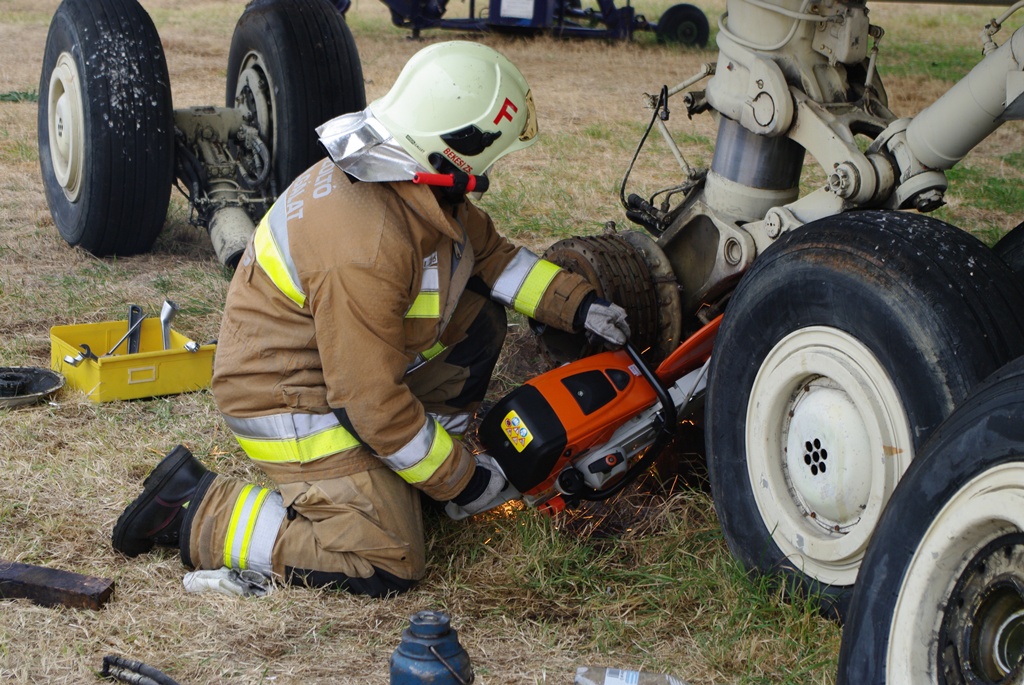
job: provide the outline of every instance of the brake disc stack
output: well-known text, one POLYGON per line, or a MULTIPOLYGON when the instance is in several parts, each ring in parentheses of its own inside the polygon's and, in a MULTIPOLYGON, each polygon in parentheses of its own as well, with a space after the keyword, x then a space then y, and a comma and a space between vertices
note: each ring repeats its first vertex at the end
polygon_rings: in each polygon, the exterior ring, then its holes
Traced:
MULTIPOLYGON (((544 258, 587 279, 596 289, 598 296, 622 306, 628 312, 632 343, 650 363, 658 363, 678 345, 681 327, 680 298, 676 279, 663 252, 647 235, 636 231, 616 232, 611 228, 602 235, 570 238, 554 243, 544 254, 544 258)), ((564 363, 597 352, 600 344, 590 342, 584 334, 569 334, 549 327, 540 334, 541 352, 553 363, 564 363)))

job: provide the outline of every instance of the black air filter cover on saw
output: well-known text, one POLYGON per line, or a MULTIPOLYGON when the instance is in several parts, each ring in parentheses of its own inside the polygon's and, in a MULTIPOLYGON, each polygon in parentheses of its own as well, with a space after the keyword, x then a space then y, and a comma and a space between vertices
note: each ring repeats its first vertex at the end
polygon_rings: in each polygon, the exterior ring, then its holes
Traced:
POLYGON ((511 392, 494 405, 482 420, 478 434, 487 451, 501 466, 510 482, 522 493, 526 493, 548 479, 567 444, 566 430, 554 410, 538 389, 525 383, 511 392))

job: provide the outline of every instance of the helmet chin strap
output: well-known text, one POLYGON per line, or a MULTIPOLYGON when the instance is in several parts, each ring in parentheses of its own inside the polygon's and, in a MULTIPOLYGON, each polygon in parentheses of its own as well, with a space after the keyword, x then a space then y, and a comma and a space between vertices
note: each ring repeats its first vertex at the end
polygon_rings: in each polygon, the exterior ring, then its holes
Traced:
POLYGON ((464 194, 472 192, 483 193, 489 188, 489 179, 482 175, 471 175, 460 172, 455 172, 448 174, 416 173, 412 179, 415 184, 427 185, 435 187, 450 189, 454 192, 464 194))
POLYGON ((472 192, 481 193, 485 192, 489 186, 489 179, 484 175, 473 175, 465 173, 449 161, 434 153, 430 160, 439 173, 435 174, 421 173, 414 175, 413 182, 418 184, 429 185, 437 188, 442 201, 451 204, 457 204, 465 201, 466 193, 472 192))

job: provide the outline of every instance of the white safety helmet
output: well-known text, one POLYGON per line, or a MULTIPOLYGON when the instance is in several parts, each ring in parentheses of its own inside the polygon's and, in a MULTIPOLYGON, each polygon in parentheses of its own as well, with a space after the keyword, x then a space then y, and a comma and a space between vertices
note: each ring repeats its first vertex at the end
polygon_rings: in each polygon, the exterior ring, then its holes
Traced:
POLYGON ((521 72, 506 57, 489 47, 474 42, 450 41, 431 45, 421 50, 410 59, 387 94, 369 105, 368 109, 409 155, 426 169, 446 172, 454 168, 472 174, 482 174, 504 155, 524 148, 535 142, 537 133, 536 115, 529 87, 521 72))

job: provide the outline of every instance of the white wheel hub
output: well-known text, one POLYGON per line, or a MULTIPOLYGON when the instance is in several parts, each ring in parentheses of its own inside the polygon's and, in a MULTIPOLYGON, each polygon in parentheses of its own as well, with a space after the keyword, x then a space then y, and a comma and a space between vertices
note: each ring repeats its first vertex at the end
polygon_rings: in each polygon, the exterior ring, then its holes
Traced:
MULTIPOLYGON (((947 611, 960 611, 958 602, 949 600, 969 565, 978 568, 975 557, 993 541, 1024 531, 1024 462, 1010 462, 984 471, 960 488, 947 502, 931 523, 917 547, 904 575, 892 617, 886 661, 887 682, 939 682, 938 670, 949 654, 939 655, 938 637, 947 611)), ((972 633, 979 637, 975 650, 963 650, 956 656, 963 663, 969 663, 977 670, 984 664, 1004 674, 1016 666, 1009 657, 1020 658, 1022 650, 1022 612, 1024 608, 1024 570, 1020 545, 993 551, 991 557, 982 556, 980 562, 994 568, 1002 563, 1005 568, 988 579, 976 594, 980 596, 1012 598, 1006 611, 983 603, 965 608, 972 633), (1007 594, 1008 587, 1016 589, 1007 594)), ((1004 682, 997 673, 992 673, 985 682, 1004 682)))
POLYGON ((274 99, 275 88, 261 55, 256 52, 249 52, 242 61, 236 86, 235 106, 249 111, 255 118, 262 139, 272 145, 271 151, 276 150, 274 111, 274 99))
POLYGON ((867 347, 845 332, 830 327, 811 327, 795 331, 779 342, 765 358, 752 387, 746 418, 746 441, 748 473, 761 518, 782 552, 799 570, 825 584, 853 585, 865 549, 883 508, 912 457, 912 439, 900 396, 884 367, 867 347))
POLYGON ((870 463, 870 437, 867 428, 850 395, 828 378, 819 377, 805 383, 797 390, 791 410, 785 456, 787 471, 794 487, 822 527, 842 530, 854 525, 861 516, 861 506, 870 497, 870 468, 861 468, 862 464, 870 463))
POLYGON ((50 78, 47 100, 49 147, 55 178, 70 202, 76 202, 80 193, 85 160, 84 113, 80 79, 74 59, 69 53, 62 53, 58 58, 50 78))

